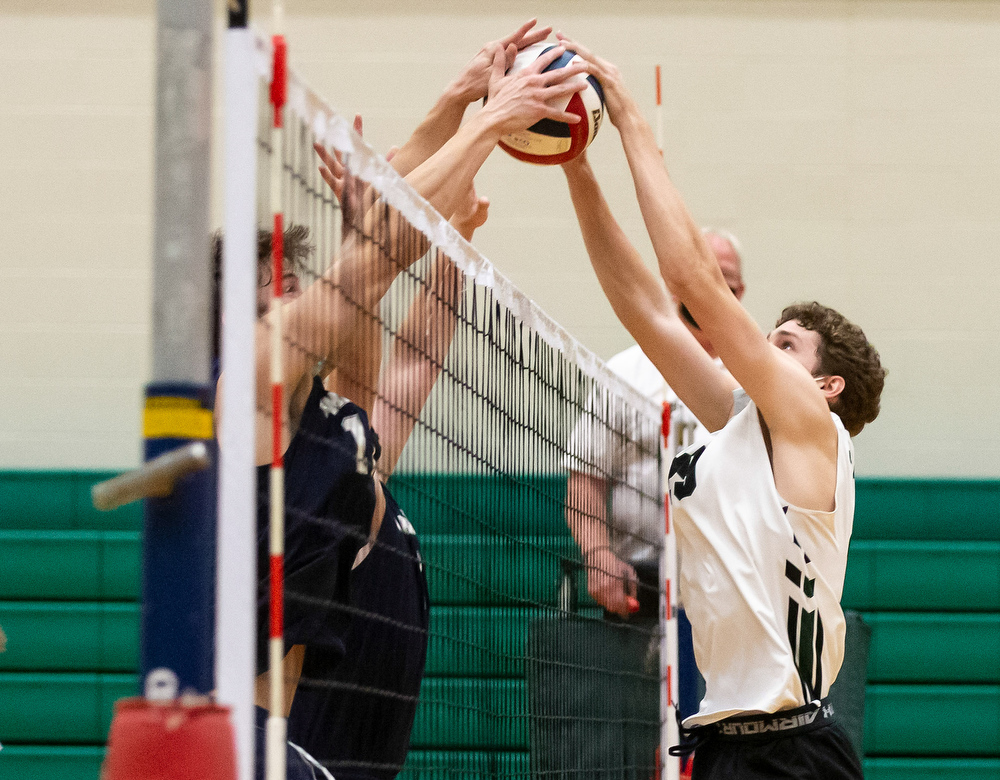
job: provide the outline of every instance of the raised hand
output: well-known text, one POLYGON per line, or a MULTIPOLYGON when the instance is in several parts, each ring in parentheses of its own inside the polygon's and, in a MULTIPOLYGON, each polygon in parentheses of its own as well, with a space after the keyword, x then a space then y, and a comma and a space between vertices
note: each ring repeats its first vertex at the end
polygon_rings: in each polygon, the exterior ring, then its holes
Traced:
POLYGON ((615 65, 597 56, 580 43, 566 36, 561 32, 557 32, 556 36, 560 43, 565 49, 576 52, 578 56, 588 64, 588 72, 597 78, 603 88, 605 104, 609 118, 614 125, 622 115, 634 102, 625 86, 619 70, 615 65))
POLYGON ((510 44, 505 52, 498 46, 494 51, 487 103, 481 114, 486 116, 501 135, 526 129, 543 118, 574 124, 580 121, 580 117, 555 106, 565 104, 565 99, 586 87, 585 81, 574 77, 589 70, 585 62, 576 62, 549 72, 542 72, 566 51, 561 44, 545 53, 525 68, 515 73, 507 74, 506 60, 517 54, 514 45, 510 44))
POLYGON ((553 29, 549 26, 533 29, 538 20, 532 19, 523 24, 511 34, 500 40, 486 43, 465 67, 452 83, 449 89, 454 91, 466 104, 482 99, 487 93, 491 75, 495 50, 498 46, 505 54, 505 70, 510 68, 518 51, 546 39, 553 29), (515 47, 511 54, 510 45, 515 47))
POLYGON ((342 156, 340 152, 335 150, 332 154, 319 142, 314 142, 313 147, 322 163, 319 167, 319 171, 323 179, 331 189, 338 201, 342 200, 345 179, 347 174, 342 161, 342 156))
MULTIPOLYGON (((319 171, 322 177, 331 189, 339 202, 343 202, 344 187, 347 176, 346 169, 342 162, 342 156, 340 152, 335 150, 332 155, 322 144, 315 142, 313 146, 322 163, 319 167, 319 171)), ((356 114, 354 121, 354 129, 359 135, 363 135, 363 124, 361 114, 356 114)))
POLYGON ((466 200, 451 217, 450 222, 466 240, 471 241, 474 231, 487 222, 490 202, 488 197, 478 196, 473 185, 470 189, 466 200))

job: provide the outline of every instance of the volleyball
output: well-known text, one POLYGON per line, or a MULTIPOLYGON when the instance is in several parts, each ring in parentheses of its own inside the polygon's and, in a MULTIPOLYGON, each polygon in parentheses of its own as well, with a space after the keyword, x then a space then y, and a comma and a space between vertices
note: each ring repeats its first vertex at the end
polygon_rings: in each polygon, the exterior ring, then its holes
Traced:
MULTIPOLYGON (((581 121, 575 125, 544 118, 524 131, 503 135, 499 143, 504 150, 517 159, 539 165, 555 165, 564 163, 574 158, 587 148, 596 136, 604 116, 604 100, 601 85, 594 76, 582 72, 573 78, 586 82, 586 88, 563 99, 558 107, 581 117, 581 121)), ((517 55, 509 72, 515 72, 525 67, 557 44, 541 42, 527 47, 517 55)), ((545 72, 564 67, 581 58, 573 51, 566 51, 546 68, 545 72)))

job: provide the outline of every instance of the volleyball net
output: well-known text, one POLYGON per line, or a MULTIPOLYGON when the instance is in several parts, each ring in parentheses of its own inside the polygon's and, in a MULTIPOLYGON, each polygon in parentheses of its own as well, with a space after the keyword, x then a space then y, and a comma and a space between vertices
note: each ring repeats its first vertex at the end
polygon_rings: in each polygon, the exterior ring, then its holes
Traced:
MULTIPOLYGON (((672 540, 665 535, 661 475, 664 411, 626 384, 522 293, 419 194, 289 67, 280 133, 274 130, 274 48, 256 37, 256 186, 245 202, 259 228, 256 257, 243 257, 245 271, 277 293, 259 304, 255 361, 258 386, 269 377, 278 395, 256 394, 256 411, 246 428, 273 432, 272 466, 259 469, 257 668, 294 691, 286 736, 337 777, 489 777, 648 778, 658 773, 657 750, 664 739, 675 745, 676 638, 672 626, 672 540), (635 619, 611 621, 587 593, 587 578, 601 557, 582 554, 647 544, 654 574, 635 585, 635 619), (320 173, 316 143, 337 161, 330 182, 320 173), (386 480, 384 495, 359 487, 358 474, 386 480), (272 599, 268 572, 283 572, 284 596, 272 599), (262 376, 260 352, 282 357, 262 376), (623 529, 614 520, 625 509, 637 521, 623 529), (278 523, 278 550, 266 543, 278 523), (304 657, 289 649, 304 642, 304 657)), ((270 696, 272 715, 283 699, 270 696)))

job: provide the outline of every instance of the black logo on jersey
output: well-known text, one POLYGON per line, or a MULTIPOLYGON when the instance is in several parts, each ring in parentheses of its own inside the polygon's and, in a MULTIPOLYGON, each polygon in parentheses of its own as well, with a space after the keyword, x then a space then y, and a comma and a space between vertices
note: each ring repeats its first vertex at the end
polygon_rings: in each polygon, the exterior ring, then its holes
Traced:
POLYGON ((680 500, 692 495, 696 487, 696 466, 697 462, 705 450, 705 445, 692 452, 682 453, 674 458, 669 471, 668 480, 672 479, 675 475, 679 478, 673 482, 672 492, 675 498, 680 500))
MULTIPOLYGON (((787 624, 788 635, 806 701, 810 701, 820 696, 823 683, 822 654, 824 643, 824 632, 822 620, 818 610, 807 611, 794 596, 789 598, 787 624)), ((789 560, 785 563, 785 577, 797 587, 804 600, 812 600, 815 589, 815 578, 810 578, 789 560)), ((804 556, 808 566, 808 556, 804 556)))

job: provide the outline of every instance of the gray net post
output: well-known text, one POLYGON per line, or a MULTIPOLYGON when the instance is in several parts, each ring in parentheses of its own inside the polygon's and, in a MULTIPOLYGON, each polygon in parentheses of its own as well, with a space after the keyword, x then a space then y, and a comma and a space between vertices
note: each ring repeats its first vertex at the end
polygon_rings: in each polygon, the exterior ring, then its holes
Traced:
POLYGON ((211 467, 180 478, 169 496, 146 498, 144 511, 143 610, 140 656, 141 681, 147 698, 170 699, 183 694, 209 695, 214 686, 215 524, 215 459, 211 341, 211 304, 213 279, 209 248, 209 193, 212 63, 212 4, 197 0, 159 0, 157 8, 157 55, 153 275, 153 372, 146 394, 144 432, 146 461, 199 440, 209 448, 211 467))
POLYGON ((208 249, 209 223, 209 162, 211 123, 212 5, 198 0, 158 0, 155 168, 153 274, 153 382, 185 382, 202 386, 211 380, 210 333, 210 298, 212 279, 208 249))

